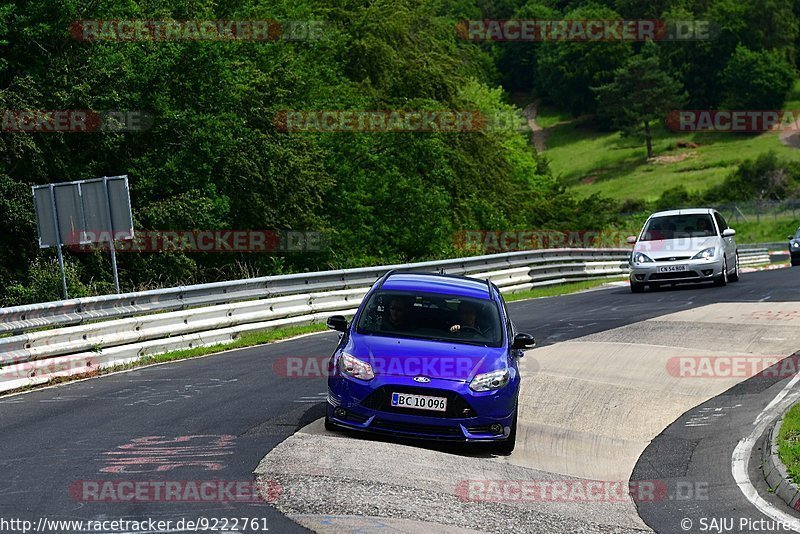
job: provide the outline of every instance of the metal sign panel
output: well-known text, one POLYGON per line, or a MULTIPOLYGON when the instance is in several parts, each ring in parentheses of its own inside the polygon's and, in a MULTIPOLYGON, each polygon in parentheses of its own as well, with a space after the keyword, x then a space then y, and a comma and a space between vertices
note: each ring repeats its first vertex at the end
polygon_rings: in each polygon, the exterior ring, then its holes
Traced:
POLYGON ((62 183, 33 187, 33 192, 39 236, 39 247, 44 248, 53 246, 109 242, 113 231, 115 240, 133 239, 133 225, 127 176, 118 176, 105 178, 62 183), (58 222, 58 235, 55 229, 54 218, 58 222))
POLYGON ((58 245, 58 240, 56 234, 56 229, 53 212, 51 208, 51 193, 49 187, 35 187, 33 190, 34 200, 40 248, 45 248, 58 245))

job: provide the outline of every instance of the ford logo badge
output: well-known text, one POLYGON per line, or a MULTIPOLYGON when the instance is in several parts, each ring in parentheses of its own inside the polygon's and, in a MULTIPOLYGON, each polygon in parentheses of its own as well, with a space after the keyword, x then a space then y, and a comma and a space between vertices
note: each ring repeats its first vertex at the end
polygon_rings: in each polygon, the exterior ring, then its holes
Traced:
POLYGON ((422 376, 416 376, 418 377, 414 377, 413 380, 419 383, 429 383, 430 381, 430 379, 426 377, 422 376))

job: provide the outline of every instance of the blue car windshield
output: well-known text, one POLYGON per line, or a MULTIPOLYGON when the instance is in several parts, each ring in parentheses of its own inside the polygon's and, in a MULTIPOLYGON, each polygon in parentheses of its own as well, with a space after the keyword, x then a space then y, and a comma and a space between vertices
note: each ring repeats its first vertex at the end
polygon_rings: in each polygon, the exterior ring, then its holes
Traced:
POLYGON ((716 235, 713 221, 711 216, 707 214, 686 214, 684 215, 678 215, 655 217, 651 218, 648 222, 641 237, 640 241, 648 241, 674 239, 694 237, 708 237, 716 235))
POLYGON ((501 346, 503 342, 502 323, 497 303, 492 301, 453 295, 411 292, 407 291, 375 291, 363 309, 358 320, 356 331, 360 334, 403 337, 497 347, 501 346))

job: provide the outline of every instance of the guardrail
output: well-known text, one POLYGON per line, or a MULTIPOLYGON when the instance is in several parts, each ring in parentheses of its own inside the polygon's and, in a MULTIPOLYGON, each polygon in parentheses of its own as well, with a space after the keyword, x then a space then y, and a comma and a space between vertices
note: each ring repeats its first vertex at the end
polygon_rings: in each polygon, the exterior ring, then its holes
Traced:
POLYGON ((768 248, 764 247, 764 248, 738 248, 739 256, 739 265, 743 266, 757 265, 771 262, 768 248))
POLYGON ((47 327, 58 327, 7 336, 0 339, 0 392, 47 381, 54 377, 85 373, 99 368, 131 362, 146 356, 169 351, 228 342, 247 332, 267 330, 278 327, 316 323, 336 314, 353 315, 369 287, 390 268, 405 271, 440 271, 489 279, 504 292, 519 292, 539 286, 599 278, 618 277, 627 272, 630 251, 626 249, 555 249, 517 252, 440 261, 277 276, 100 297, 95 297, 0 309, 0 333, 47 327))

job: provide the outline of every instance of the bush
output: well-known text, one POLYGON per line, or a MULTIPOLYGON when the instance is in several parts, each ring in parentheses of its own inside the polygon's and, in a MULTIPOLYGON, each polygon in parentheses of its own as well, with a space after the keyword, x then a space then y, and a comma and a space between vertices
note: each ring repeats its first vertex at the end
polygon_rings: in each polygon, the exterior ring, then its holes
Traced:
MULTIPOLYGON (((57 258, 47 259, 37 258, 30 266, 27 283, 13 283, 6 288, 6 297, 3 306, 11 306, 59 300, 63 299, 61 274, 57 258)), ((89 288, 80 281, 78 264, 65 257, 65 270, 68 293, 69 298, 77 298, 86 296, 90 294, 89 288)))
POLYGON ((751 110, 766 109, 780 109, 794 81, 796 74, 792 65, 777 52, 764 50, 754 51, 739 45, 721 73, 721 84, 724 88, 722 107, 730 109, 747 109, 751 110))

